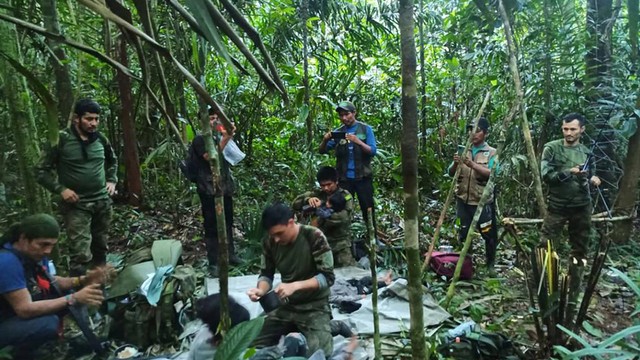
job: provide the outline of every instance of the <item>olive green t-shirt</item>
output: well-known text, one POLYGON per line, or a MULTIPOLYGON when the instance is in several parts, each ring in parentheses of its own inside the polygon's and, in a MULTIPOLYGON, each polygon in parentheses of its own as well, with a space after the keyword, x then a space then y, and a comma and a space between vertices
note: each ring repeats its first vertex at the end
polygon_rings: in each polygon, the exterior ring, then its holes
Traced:
POLYGON ((306 280, 320 274, 327 280, 327 287, 311 291, 298 291, 288 298, 290 304, 300 304, 328 298, 330 291, 329 287, 334 283, 335 277, 333 271, 333 257, 328 243, 322 231, 314 227, 300 224, 300 229, 295 241, 289 244, 278 244, 269 237, 263 243, 260 278, 269 279, 272 283, 275 272, 279 272, 283 283, 288 283, 306 280))
POLYGON ((588 183, 591 175, 595 173, 593 162, 590 161, 588 174, 581 174, 577 175, 571 174, 570 169, 577 166, 582 165, 588 160, 590 151, 587 147, 582 144, 577 144, 573 146, 565 146, 563 138, 545 144, 541 160, 541 175, 543 179, 548 186, 548 204, 551 209, 561 209, 571 207, 579 207, 589 205, 591 200, 590 196, 588 183))

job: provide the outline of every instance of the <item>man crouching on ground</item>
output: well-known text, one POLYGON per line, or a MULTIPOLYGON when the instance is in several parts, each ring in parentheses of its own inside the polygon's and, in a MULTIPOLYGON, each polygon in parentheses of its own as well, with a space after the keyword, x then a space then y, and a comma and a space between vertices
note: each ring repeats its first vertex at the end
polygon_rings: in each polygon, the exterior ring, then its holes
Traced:
POLYGON ((268 314, 261 332, 253 343, 258 348, 277 344, 280 337, 294 331, 300 331, 308 341, 308 356, 321 348, 325 354, 332 354, 332 337, 330 331, 330 310, 328 300, 330 286, 334 283, 333 262, 331 250, 324 234, 318 228, 295 223, 293 211, 285 204, 274 204, 263 210, 262 223, 269 236, 263 242, 263 253, 261 259, 261 270, 256 288, 249 289, 247 293, 252 301, 257 301, 272 288, 275 271, 281 274, 282 282, 273 289, 283 303, 281 307, 268 314))
POLYGON ((78 303, 90 306, 99 306, 104 299, 101 287, 110 277, 113 268, 109 266, 96 268, 79 277, 66 277, 52 276, 47 266, 48 258, 57 242, 59 227, 55 219, 47 214, 37 214, 26 217, 18 224, 11 226, 9 230, 0 240, 3 245, 0 250, 0 308, 0 348, 7 346, 14 347, 14 359, 32 358, 35 349, 46 342, 58 338, 60 327, 61 317, 66 314, 68 308, 78 303), (68 294, 58 294, 57 289, 68 294))

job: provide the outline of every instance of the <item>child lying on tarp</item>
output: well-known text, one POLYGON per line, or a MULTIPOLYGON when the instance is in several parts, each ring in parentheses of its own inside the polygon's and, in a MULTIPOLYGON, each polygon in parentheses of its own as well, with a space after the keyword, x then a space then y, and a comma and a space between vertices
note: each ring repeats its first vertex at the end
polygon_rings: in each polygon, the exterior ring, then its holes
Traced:
MULTIPOLYGON (((209 360, 214 358, 217 348, 222 341, 222 336, 216 333, 220 320, 220 294, 215 294, 197 300, 195 307, 196 316, 202 320, 204 324, 198 331, 192 343, 186 360, 209 360)), ((254 360, 277 360, 285 357, 304 356, 307 350, 306 340, 302 334, 297 332, 293 332, 280 339, 279 345, 258 349, 256 353, 249 359, 254 360)), ((346 346, 336 349, 330 358, 332 360, 352 360, 352 353, 358 346, 357 338, 343 321, 331 320, 331 326, 332 336, 341 335, 352 339, 346 346)), ((250 319, 248 311, 229 296, 229 309, 232 327, 250 319)), ((319 349, 308 359, 313 360, 325 359, 325 354, 319 349)))
MULTIPOLYGON (((331 288, 331 292, 329 298, 329 302, 340 309, 341 313, 351 313, 357 310, 361 307, 360 300, 371 294, 373 287, 372 276, 365 276, 359 279, 347 279, 337 278, 331 288)), ((393 273, 390 269, 386 274, 378 278, 378 289, 386 287, 394 280, 393 273)))

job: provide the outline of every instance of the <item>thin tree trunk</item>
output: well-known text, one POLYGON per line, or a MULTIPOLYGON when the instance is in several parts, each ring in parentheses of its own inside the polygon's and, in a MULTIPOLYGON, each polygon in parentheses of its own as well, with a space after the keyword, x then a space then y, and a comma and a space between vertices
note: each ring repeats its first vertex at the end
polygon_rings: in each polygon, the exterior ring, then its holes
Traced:
MULTIPOLYGON (((628 142, 627 155, 624 161, 624 174, 620 182, 618 194, 614 207, 614 212, 618 215, 633 215, 638 194, 638 181, 640 178, 640 156, 636 155, 640 153, 640 117, 634 112, 632 116, 636 124, 637 130, 631 137, 628 142)), ((628 0, 629 42, 631 46, 630 60, 632 69, 637 72, 638 66, 638 0, 628 0)), ((618 244, 625 243, 629 240, 633 226, 633 222, 631 219, 622 222, 613 228, 611 235, 612 240, 618 244)), ((640 92, 636 100, 636 108, 640 108, 640 92)))
MULTIPOLYGON (((74 102, 73 90, 69 67, 66 54, 59 41, 52 38, 46 38, 47 44, 52 50, 54 56, 50 56, 50 62, 54 71, 58 112, 59 126, 63 128, 67 126, 69 121, 74 102)), ((46 30, 54 34, 61 34, 61 30, 55 0, 38 0, 42 10, 43 22, 46 30)), ((57 130, 56 133, 56 139, 55 143, 57 143, 57 130)))
POLYGON ((511 70, 517 97, 520 107, 522 118, 522 126, 525 143, 529 160, 529 166, 533 175, 534 187, 534 193, 537 201, 539 213, 542 217, 546 217, 547 210, 543 193, 539 166, 534 149, 530 131, 529 123, 527 117, 526 107, 524 105, 524 94, 521 83, 516 54, 517 52, 509 19, 502 0, 498 0, 499 11, 502 18, 504 30, 509 50, 509 65, 511 70))
POLYGON ((401 39, 402 81, 402 97, 403 139, 401 148, 402 158, 403 185, 405 204, 405 212, 404 216, 405 226, 405 249, 408 265, 408 284, 410 308, 410 333, 412 353, 412 359, 428 359, 425 343, 423 304, 422 274, 418 234, 419 230, 418 218, 419 212, 418 183, 418 130, 416 68, 416 58, 414 34, 414 19, 413 0, 400 0, 399 15, 399 23, 401 39))
MULTIPOLYGON (((132 99, 131 84, 131 79, 118 70, 117 77, 118 87, 121 101, 119 114, 120 122, 123 134, 123 156, 125 168, 126 180, 126 188, 128 192, 128 203, 133 206, 140 206, 142 199, 142 183, 137 145, 137 140, 135 123, 131 111, 134 108, 132 99)), ((119 62, 128 67, 127 45, 124 30, 118 42, 118 54, 119 62)))
POLYGON ((630 59, 631 65, 631 71, 635 74, 638 70, 638 19, 640 15, 639 12, 639 0, 627 0, 628 23, 629 41, 631 49, 630 59))
POLYGON ((552 80, 552 55, 551 51, 552 47, 553 37, 549 7, 549 0, 544 0, 543 6, 543 10, 545 29, 545 43, 544 47, 545 51, 544 60, 544 121, 540 128, 540 130, 537 145, 537 154, 542 154, 543 148, 549 137, 549 128, 553 128, 554 116, 552 113, 552 91, 553 87, 552 80))
POLYGON ((424 0, 419 0, 419 18, 418 25, 419 31, 420 53, 419 52, 420 60, 420 113, 419 111, 421 122, 421 149, 424 150, 427 146, 427 118, 426 114, 427 106, 426 81, 425 58, 424 54, 425 50, 424 31, 424 0))
POLYGON ((370 268, 372 279, 371 299, 372 311, 373 325, 374 359, 379 360, 382 358, 382 353, 379 322, 378 297, 377 272, 376 264, 377 260, 376 232, 373 223, 372 209, 368 207, 367 212, 368 216, 367 227, 367 232, 369 235, 369 254, 370 268))
POLYGON ((303 0, 301 3, 301 19, 303 43, 303 69, 304 105, 307 109, 307 114, 305 121, 307 132, 306 137, 307 147, 306 151, 312 151, 313 147, 313 123, 310 111, 310 86, 309 81, 308 58, 308 30, 307 25, 309 6, 309 0, 303 0))
MULTIPOLYGON (((9 128, 16 145, 16 152, 19 171, 25 191, 25 204, 29 213, 46 212, 52 211, 47 196, 42 187, 37 184, 33 169, 39 158, 38 136, 32 111, 32 105, 30 93, 28 92, 25 79, 14 70, 12 66, 5 61, 1 61, 2 67, 4 97, 9 114, 10 122, 9 128)), ((12 58, 22 62, 22 58, 15 26, 6 22, 0 22, 0 45, 1 51, 12 58)))

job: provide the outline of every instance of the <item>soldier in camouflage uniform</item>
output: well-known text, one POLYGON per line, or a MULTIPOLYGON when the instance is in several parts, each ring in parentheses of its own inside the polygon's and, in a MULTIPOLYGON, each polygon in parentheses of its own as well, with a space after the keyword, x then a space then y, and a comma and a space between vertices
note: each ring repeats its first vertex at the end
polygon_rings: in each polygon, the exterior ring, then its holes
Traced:
POLYGON ((112 214, 112 203, 110 196, 114 194, 117 180, 117 161, 116 156, 106 137, 98 131, 99 119, 101 108, 96 102, 90 99, 81 99, 75 104, 72 125, 68 128, 59 132, 59 144, 46 148, 36 168, 37 180, 46 189, 62 198, 59 208, 64 218, 68 239, 67 243, 70 258, 71 272, 74 276, 83 274, 90 266, 106 264, 107 244, 107 234, 112 214))
POLYGON ((291 209, 283 204, 276 204, 268 207, 263 211, 262 222, 269 235, 263 242, 263 253, 261 259, 261 270, 256 288, 249 289, 247 293, 252 301, 257 301, 273 287, 274 275, 276 271, 280 273, 282 282, 275 287, 274 291, 283 302, 282 306, 268 314, 261 332, 254 342, 255 347, 260 348, 277 344, 280 337, 294 331, 302 332, 308 343, 308 356, 320 348, 328 355, 332 354, 332 338, 330 328, 330 310, 328 300, 330 288, 335 279, 331 250, 324 234, 317 228, 296 223, 291 209))
POLYGON ((351 252, 351 223, 353 207, 353 200, 351 194, 338 186, 338 174, 334 167, 325 166, 320 169, 317 174, 317 178, 320 188, 300 195, 294 200, 292 206, 295 211, 303 211, 303 208, 308 205, 312 208, 318 208, 327 202, 327 199, 336 193, 341 193, 346 201, 346 205, 343 210, 335 212, 328 218, 318 222, 318 226, 325 235, 333 253, 334 265, 335 268, 355 265, 355 261, 351 252))
POLYGON ((593 164, 589 159, 590 150, 584 145, 580 143, 580 139, 585 130, 585 119, 581 114, 572 113, 564 116, 562 125, 563 139, 552 141, 545 144, 541 160, 541 175, 548 187, 548 213, 544 221, 542 229, 542 245, 546 246, 546 240, 557 241, 565 224, 568 223, 569 239, 571 247, 570 272, 570 293, 576 294, 569 301, 567 320, 572 318, 572 312, 575 308, 590 239, 591 229, 591 201, 589 189, 589 184, 598 187, 601 182, 599 178, 593 174, 595 170, 593 164))

